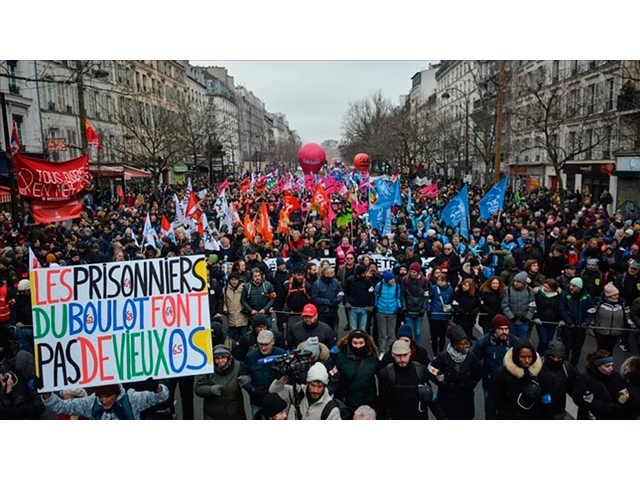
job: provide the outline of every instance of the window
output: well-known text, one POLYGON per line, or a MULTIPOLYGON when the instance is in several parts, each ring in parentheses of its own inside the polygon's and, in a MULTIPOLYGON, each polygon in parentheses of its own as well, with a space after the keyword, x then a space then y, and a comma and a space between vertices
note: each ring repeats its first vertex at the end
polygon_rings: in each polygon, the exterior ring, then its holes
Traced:
POLYGON ((64 93, 65 111, 68 113, 73 113, 74 110, 73 105, 73 97, 71 89, 71 87, 67 86, 65 87, 64 88, 64 93))
POLYGON ((45 104, 47 109, 50 110, 54 110, 55 108, 54 84, 48 81, 45 85, 45 104))
POLYGON ((596 89, 596 84, 591 84, 586 87, 586 102, 587 114, 593 114, 595 111, 596 89))
POLYGON ((9 92, 13 94, 18 95, 20 92, 17 82, 16 78, 17 72, 17 65, 18 61, 14 60, 10 60, 6 62, 9 76, 8 80, 9 86, 9 92))
POLYGON ((567 113, 568 116, 579 116, 580 112, 580 103, 579 96, 580 98, 580 93, 579 89, 575 89, 570 92, 567 113))
POLYGON ((21 146, 21 150, 24 150, 24 140, 23 129, 22 129, 24 117, 21 115, 12 114, 12 121, 15 122, 19 139, 20 139, 21 146))
MULTIPOLYGON (((48 138, 52 139, 55 138, 59 138, 59 133, 57 129, 55 128, 50 128, 48 134, 48 138)), ((58 152, 50 152, 49 155, 51 159, 55 161, 59 161, 60 159, 60 153, 58 152)))
POLYGON ((614 109, 615 86, 615 82, 613 78, 607 80, 605 85, 606 93, 606 110, 609 111, 614 109))
POLYGON ((552 82, 558 82, 560 77, 560 61, 555 60, 557 61, 553 61, 552 68, 552 82))
POLYGON ((592 155, 593 131, 592 129, 589 129, 585 131, 585 159, 592 159, 592 155))
POLYGON ((570 71, 572 76, 577 75, 578 73, 578 60, 571 60, 570 63, 570 71))
POLYGON ((569 134, 567 140, 567 150, 570 155, 574 152, 575 152, 576 146, 576 133, 574 132, 569 132, 569 134))

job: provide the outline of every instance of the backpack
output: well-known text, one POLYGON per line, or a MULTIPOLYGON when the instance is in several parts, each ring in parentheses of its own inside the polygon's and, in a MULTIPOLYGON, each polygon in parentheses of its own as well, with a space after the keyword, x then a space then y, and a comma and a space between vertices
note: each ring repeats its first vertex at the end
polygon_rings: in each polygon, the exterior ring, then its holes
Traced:
MULTIPOLYGON (((421 364, 415 361, 410 361, 415 370, 420 383, 425 383, 427 379, 420 367, 421 364)), ((389 386, 395 385, 396 381, 396 376, 395 371, 393 367, 394 366, 393 362, 384 367, 388 370, 387 371, 389 380, 389 386)))
POLYGON ((287 294, 285 298, 284 303, 286 304, 287 301, 292 292, 298 292, 302 291, 309 301, 311 298, 309 294, 307 293, 306 286, 307 281, 305 277, 302 283, 302 288, 293 289, 292 286, 294 278, 295 277, 291 277, 289 280, 289 286, 287 294))
POLYGON ((351 420, 351 414, 347 406, 343 402, 338 399, 333 398, 326 404, 321 413, 321 420, 326 420, 333 409, 337 407, 339 409, 341 420, 351 420))

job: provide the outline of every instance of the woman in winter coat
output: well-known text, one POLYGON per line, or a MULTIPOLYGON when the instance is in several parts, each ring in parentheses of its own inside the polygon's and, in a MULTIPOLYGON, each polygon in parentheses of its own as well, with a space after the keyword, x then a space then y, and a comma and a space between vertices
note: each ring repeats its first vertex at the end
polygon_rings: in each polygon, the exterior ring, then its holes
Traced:
POLYGON ((556 332, 558 324, 560 320, 559 316, 560 290, 557 282, 553 279, 545 279, 541 287, 535 295, 536 309, 536 318, 532 320, 536 325, 539 341, 537 351, 541 356, 544 355, 550 342, 553 338, 556 332))
POLYGON ((461 284, 454 297, 453 308, 454 313, 453 322, 462 328, 469 339, 476 340, 472 333, 480 307, 480 300, 476 292, 476 283, 472 278, 466 278, 461 284))
POLYGON ((489 420, 529 420, 542 418, 541 388, 538 383, 537 378, 542 368, 542 360, 530 343, 523 341, 506 352, 502 366, 497 369, 493 377, 485 408, 485 417, 489 420))
POLYGON ((242 363, 233 358, 229 349, 221 344, 213 349, 214 363, 214 373, 196 376, 195 381, 195 394, 203 399, 203 419, 208 420, 243 420, 247 418, 244 405, 244 400, 240 384, 247 379, 239 376, 242 363))
POLYGON ((429 373, 432 379, 438 386, 438 393, 437 400, 448 419, 457 420, 470 420, 475 417, 474 396, 475 387, 482 377, 482 369, 478 360, 470 350, 471 344, 467 335, 461 327, 457 325, 448 329, 447 334, 449 341, 445 351, 440 353, 431 363, 428 368, 429 373))
POLYGON ((373 406, 376 400, 377 391, 375 374, 377 370, 379 352, 372 338, 364 330, 355 330, 342 338, 338 344, 338 352, 335 357, 335 364, 340 373, 338 388, 334 396, 344 401, 352 415, 359 406, 364 405, 373 406))
POLYGON ((491 322, 495 315, 503 315, 502 304, 502 299, 506 294, 506 287, 498 275, 488 279, 480 288, 480 303, 481 303, 479 319, 479 324, 485 334, 489 333, 491 329, 491 322))
POLYGON ((594 315, 594 319, 591 325, 594 332, 598 349, 608 351, 612 353, 622 333, 622 328, 628 328, 628 321, 630 314, 630 310, 624 300, 620 297, 618 289, 612 284, 605 285, 603 300, 597 308, 594 315))
POLYGON ((578 407, 578 420, 613 420, 622 418, 624 404, 629 398, 624 393, 626 386, 625 382, 620 374, 614 370, 614 359, 607 350, 598 350, 587 355, 587 369, 579 375, 571 396, 578 407))

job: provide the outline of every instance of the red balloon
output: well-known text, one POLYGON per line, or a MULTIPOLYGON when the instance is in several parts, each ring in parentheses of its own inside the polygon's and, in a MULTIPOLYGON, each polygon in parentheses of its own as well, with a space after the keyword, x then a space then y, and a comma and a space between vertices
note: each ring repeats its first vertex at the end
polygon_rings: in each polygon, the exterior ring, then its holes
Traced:
POLYGON ((314 173, 318 173, 326 162, 326 153, 322 146, 313 142, 307 143, 300 148, 298 155, 298 161, 305 174, 314 173))
POLYGON ((370 166, 370 158, 368 154, 364 153, 357 153, 354 158, 354 166, 360 171, 365 172, 369 170, 370 166))

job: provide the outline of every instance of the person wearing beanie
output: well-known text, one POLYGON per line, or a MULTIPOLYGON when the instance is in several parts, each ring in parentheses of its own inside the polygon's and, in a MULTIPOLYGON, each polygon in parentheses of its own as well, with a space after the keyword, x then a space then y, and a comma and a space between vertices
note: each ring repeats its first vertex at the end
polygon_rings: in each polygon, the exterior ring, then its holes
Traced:
POLYGON ((586 337, 588 328, 592 322, 594 310, 594 299, 582 289, 583 283, 579 277, 574 277, 570 282, 568 287, 560 296, 560 302, 559 306, 560 314, 560 321, 558 325, 561 329, 560 336, 567 350, 567 358, 571 364, 577 367, 586 337))
POLYGON ((538 376, 542 368, 542 360, 530 343, 525 340, 517 343, 504 354, 503 363, 495 372, 485 407, 485 418, 489 420, 534 420, 543 418, 542 397, 542 391, 539 383, 538 376))
POLYGON ((375 295, 375 300, 376 318, 378 329, 378 348, 383 352, 388 349, 395 339, 394 332, 397 318, 396 316, 402 305, 400 287, 396 280, 392 271, 386 270, 382 276, 382 281, 377 284, 374 289, 375 295))
POLYGON ((508 318, 511 323, 511 333, 518 338, 525 340, 527 338, 531 327, 530 323, 535 313, 535 295, 533 289, 527 284, 528 276, 526 272, 520 272, 513 277, 511 285, 507 287, 507 291, 501 305, 504 315, 508 318))
POLYGON ((431 363, 428 368, 431 379, 438 385, 438 392, 437 401, 448 419, 457 420, 470 420, 475 417, 474 394, 475 387, 482 377, 482 368, 476 356, 470 351, 471 343, 466 332, 458 324, 449 328, 446 335, 449 340, 445 351, 438 354, 431 363))
POLYGON ((278 394, 272 393, 268 393, 263 400, 262 404, 262 408, 258 411, 254 417, 254 420, 286 420, 288 407, 287 402, 282 399, 278 394))
POLYGON ((437 402, 429 378, 427 366, 411 360, 412 351, 409 343, 399 339, 394 342, 391 348, 392 362, 378 370, 378 397, 376 403, 376 409, 379 419, 400 420, 427 420, 429 408, 437 419, 446 419, 445 415, 441 407, 437 402))
POLYGON ((579 375, 571 395, 572 399, 578 407, 578 420, 594 419, 599 420, 618 420, 623 418, 626 403, 629 399, 629 393, 624 378, 614 369, 614 359, 607 350, 597 350, 587 355, 587 365, 585 370, 579 375))
POLYGON ((329 382, 329 375, 325 366, 321 362, 316 362, 308 370, 305 384, 289 385, 287 375, 273 381, 269 388, 269 392, 278 394, 288 404, 287 416, 288 420, 342 420, 339 404, 332 397, 327 386, 329 382))
POLYGON ((373 309, 374 301, 374 287, 372 282, 365 274, 367 269, 363 264, 357 264, 355 271, 355 275, 348 277, 344 283, 345 305, 349 309, 348 314, 349 330, 366 330, 367 322, 367 315, 368 311, 373 309))
POLYGON ((271 363, 263 363, 264 359, 268 357, 281 355, 285 353, 285 349, 281 348, 275 346, 275 337, 273 332, 267 329, 263 329, 258 334, 256 339, 257 343, 257 348, 252 348, 248 353, 243 361, 242 367, 239 375, 248 377, 250 379, 243 386, 249 395, 253 415, 261 407, 263 399, 268 392, 271 384, 276 377, 276 373, 271 363))
POLYGON ((408 273, 400 282, 401 298, 401 303, 405 316, 405 322, 413 328, 415 342, 421 346, 422 330, 422 322, 428 306, 429 283, 421 273, 419 264, 415 263, 410 265, 408 273))
POLYGON ((604 286, 605 284, 603 272, 599 269, 599 260, 596 258, 588 258, 586 268, 582 270, 581 276, 583 283, 583 287, 585 290, 594 300, 599 299, 603 292, 604 286))
POLYGON ((319 341, 318 337, 309 337, 308 339, 298 345, 295 349, 301 351, 305 350, 311 353, 311 364, 318 362, 322 363, 325 367, 329 376, 329 380, 328 387, 330 394, 334 394, 338 386, 340 377, 340 373, 336 367, 334 359, 328 347, 323 343, 319 341))
POLYGON ((559 340, 552 340, 545 351, 542 368, 538 377, 541 388, 541 397, 543 413, 543 419, 563 420, 567 418, 566 405, 566 396, 571 393, 573 389, 578 376, 578 370, 566 360, 566 350, 564 344, 559 340))
POLYGON ((64 400, 57 395, 48 392, 41 395, 43 405, 56 415, 64 414, 82 416, 94 420, 140 420, 141 412, 167 400, 169 396, 169 390, 166 385, 149 378, 144 383, 142 388, 138 392, 132 388, 125 390, 121 384, 106 385, 95 387, 91 395, 79 398, 70 398, 64 400))
POLYGON ((203 420, 242 420, 247 419, 241 385, 249 379, 240 377, 241 363, 234 359, 230 349, 226 346, 221 344, 214 347, 213 351, 214 367, 214 373, 195 376, 195 394, 203 399, 203 420))
POLYGON ((613 284, 607 284, 604 288, 604 294, 600 303, 596 308, 591 326, 595 336, 597 347, 599 349, 613 352, 624 329, 629 328, 629 321, 631 314, 630 308, 620 296, 618 289, 613 284))
POLYGON ((242 298, 244 283, 241 283, 240 276, 235 272, 230 275, 227 285, 223 288, 223 311, 227 319, 228 331, 229 337, 235 341, 239 341, 242 336, 246 334, 249 329, 249 316, 244 310, 242 304, 242 298))
POLYGON ((490 390, 494 372, 502 365, 505 354, 511 347, 517 343, 518 339, 514 336, 510 334, 510 329, 511 323, 507 317, 501 314, 496 314, 491 321, 491 331, 479 338, 473 348, 473 353, 482 365, 482 383, 485 401, 490 390))

